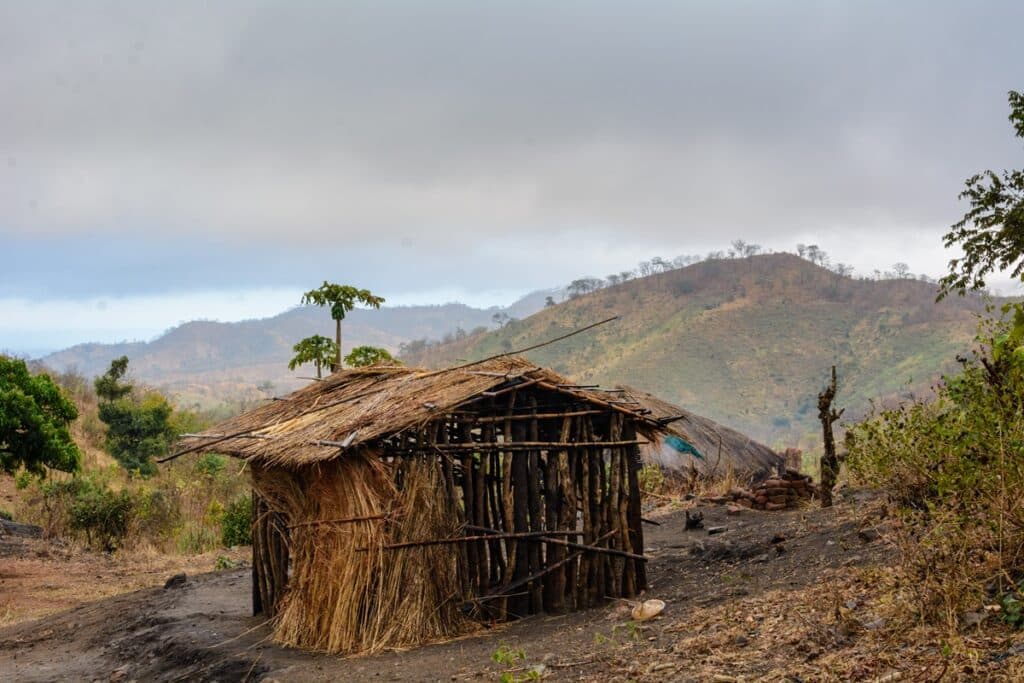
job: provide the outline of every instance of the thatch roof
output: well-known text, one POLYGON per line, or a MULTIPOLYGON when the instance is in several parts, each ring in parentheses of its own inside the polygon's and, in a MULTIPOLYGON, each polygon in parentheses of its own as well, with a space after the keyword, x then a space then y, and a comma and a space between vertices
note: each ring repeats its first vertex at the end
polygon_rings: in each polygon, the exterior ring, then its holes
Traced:
POLYGON ((650 417, 657 419, 679 418, 668 423, 668 431, 675 432, 698 450, 703 458, 680 453, 670 447, 654 442, 644 447, 644 459, 674 468, 694 466, 702 474, 710 476, 723 476, 730 468, 737 474, 759 478, 772 474, 784 463, 784 459, 769 447, 754 440, 740 432, 658 398, 648 393, 625 386, 620 386, 644 408, 650 410, 650 417))
POLYGON ((661 424, 644 414, 639 406, 621 404, 621 397, 592 389, 574 387, 569 379, 520 357, 504 357, 477 364, 436 371, 404 367, 382 366, 342 370, 284 397, 224 422, 198 435, 188 435, 180 442, 181 448, 202 452, 217 452, 272 466, 295 467, 334 459, 349 448, 373 442, 426 423, 449 410, 482 397, 485 393, 517 382, 565 394, 577 401, 588 402, 629 414, 638 421, 637 429, 646 436, 662 432, 661 424), (607 403, 614 396, 616 404, 607 403))

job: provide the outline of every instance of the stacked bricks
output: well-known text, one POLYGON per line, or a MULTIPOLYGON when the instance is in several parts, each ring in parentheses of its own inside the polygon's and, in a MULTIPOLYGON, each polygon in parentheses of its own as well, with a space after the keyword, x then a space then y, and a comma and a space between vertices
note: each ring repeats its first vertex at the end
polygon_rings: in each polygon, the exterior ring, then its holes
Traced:
POLYGON ((709 502, 734 502, 756 509, 770 511, 797 508, 801 502, 818 496, 818 490, 809 476, 803 475, 794 469, 786 468, 784 472, 762 482, 752 490, 737 488, 732 489, 726 496, 710 499, 709 502))

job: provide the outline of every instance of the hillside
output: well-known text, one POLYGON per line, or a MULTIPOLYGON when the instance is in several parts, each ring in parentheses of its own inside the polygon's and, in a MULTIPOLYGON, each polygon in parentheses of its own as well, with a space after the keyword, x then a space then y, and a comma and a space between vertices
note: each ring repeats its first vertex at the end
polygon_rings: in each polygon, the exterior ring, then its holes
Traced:
MULTIPOLYGON (((39 360, 47 366, 62 371, 73 368, 88 377, 104 373, 112 359, 122 355, 129 356, 131 375, 142 381, 169 390, 180 404, 205 406, 225 400, 236 400, 260 396, 256 386, 270 381, 275 392, 291 390, 307 382, 296 377, 312 375, 312 368, 301 368, 294 372, 287 368, 293 344, 303 338, 317 333, 334 338, 334 325, 326 311, 315 307, 297 307, 273 317, 230 323, 203 321, 188 322, 170 330, 153 341, 116 344, 82 344, 47 355, 39 360)), ((384 347, 394 352, 402 342, 419 337, 441 338, 459 328, 469 331, 478 326, 490 325, 492 317, 498 311, 513 310, 525 316, 543 306, 543 295, 536 293, 523 298, 508 309, 479 309, 456 303, 433 306, 386 307, 379 310, 353 310, 343 323, 343 350, 366 344, 384 347)))
POLYGON ((528 354, 532 359, 583 382, 628 383, 774 445, 817 445, 816 396, 831 364, 836 363, 840 378, 839 402, 853 418, 868 412, 870 400, 924 393, 970 344, 984 303, 978 298, 955 298, 936 304, 934 285, 914 280, 860 280, 840 276, 791 254, 772 254, 739 259, 706 261, 677 270, 633 280, 561 303, 497 330, 420 351, 406 361, 435 367, 460 358, 471 359, 529 346, 609 316, 622 316, 619 321, 528 354))

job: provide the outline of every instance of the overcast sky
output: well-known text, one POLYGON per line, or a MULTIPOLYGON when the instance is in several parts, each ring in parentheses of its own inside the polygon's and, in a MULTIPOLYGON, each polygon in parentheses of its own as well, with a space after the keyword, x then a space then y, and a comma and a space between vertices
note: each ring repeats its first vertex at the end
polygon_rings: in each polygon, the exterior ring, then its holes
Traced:
POLYGON ((1016 2, 477 2, 32 2, 0 2, 0 348, 34 350, 94 339, 145 338, 181 320, 200 317, 226 319, 274 314, 324 279, 364 285, 399 302, 504 303, 524 291, 621 270, 649 257, 708 252, 740 237, 779 250, 810 241, 864 273, 905 260, 914 272, 943 273, 947 259, 940 236, 964 211, 955 198, 966 176, 980 169, 1020 166, 1024 154, 1007 121, 1006 90, 1024 88, 1024 3, 1016 2))

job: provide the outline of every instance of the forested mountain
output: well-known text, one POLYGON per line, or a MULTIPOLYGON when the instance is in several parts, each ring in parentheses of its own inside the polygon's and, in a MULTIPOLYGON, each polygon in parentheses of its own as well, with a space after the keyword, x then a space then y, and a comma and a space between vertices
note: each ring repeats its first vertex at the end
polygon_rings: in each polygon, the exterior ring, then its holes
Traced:
POLYGON ((951 298, 936 304, 934 284, 911 279, 855 279, 790 254, 769 254, 741 258, 715 259, 597 289, 495 330, 440 345, 411 344, 406 361, 431 366, 523 348, 611 316, 621 316, 616 322, 529 353, 529 357, 583 382, 631 384, 772 444, 816 443, 816 396, 832 363, 837 365, 840 378, 839 403, 851 418, 867 413, 871 399, 895 399, 925 394, 958 354, 970 347, 984 303, 979 297, 951 298))

